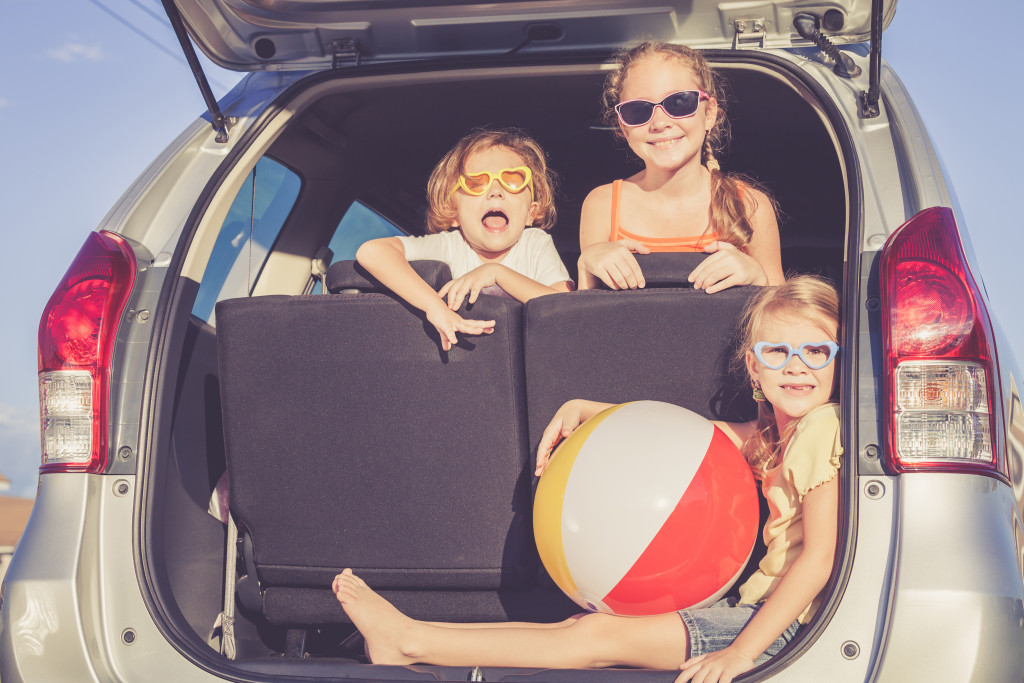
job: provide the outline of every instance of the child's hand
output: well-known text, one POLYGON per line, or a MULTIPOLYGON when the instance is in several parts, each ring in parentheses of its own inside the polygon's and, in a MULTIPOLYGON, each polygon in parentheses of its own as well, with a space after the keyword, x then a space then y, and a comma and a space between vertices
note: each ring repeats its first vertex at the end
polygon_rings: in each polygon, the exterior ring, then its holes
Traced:
POLYGON ((589 246, 583 250, 580 259, 580 265, 610 288, 616 290, 644 288, 645 281, 641 270, 632 252, 644 254, 650 253, 650 249, 639 241, 631 239, 623 239, 611 242, 599 242, 589 246))
POLYGON ((483 264, 466 274, 447 283, 437 293, 443 298, 447 297, 448 308, 453 311, 458 310, 467 296, 470 304, 475 303, 482 289, 496 284, 498 264, 483 264))
POLYGON ((590 415, 585 415, 583 410, 584 402, 577 400, 570 400, 561 406, 543 432, 538 448, 537 461, 535 476, 542 476, 549 462, 552 451, 557 443, 574 432, 590 415))
POLYGON ((475 335, 492 333, 495 325, 494 319, 487 321, 463 318, 446 307, 443 301, 439 301, 436 306, 427 311, 426 316, 429 322, 435 327, 440 337, 442 350, 446 351, 450 350, 451 346, 458 343, 456 332, 475 335))
POLYGON ((730 647, 725 649, 696 657, 686 661, 680 667, 681 672, 674 683, 685 683, 689 681, 704 683, 731 683, 734 677, 751 669, 754 665, 753 661, 745 655, 730 647))
POLYGON ((699 264, 688 277, 695 289, 703 289, 708 293, 714 293, 734 286, 747 285, 768 285, 767 275, 758 261, 728 242, 716 241, 705 246, 703 251, 711 255, 699 264))

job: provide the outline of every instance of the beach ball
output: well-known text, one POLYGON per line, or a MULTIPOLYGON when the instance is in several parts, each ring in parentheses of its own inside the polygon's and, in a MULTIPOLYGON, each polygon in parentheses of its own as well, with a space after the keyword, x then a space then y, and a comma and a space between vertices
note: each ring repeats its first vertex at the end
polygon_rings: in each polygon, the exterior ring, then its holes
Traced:
POLYGON ((626 615, 650 615, 709 605, 721 598, 735 582, 752 553, 759 527, 759 505, 754 479, 743 456, 729 438, 709 420, 680 406, 656 401, 638 401, 610 407, 583 424, 557 448, 536 489, 533 520, 539 556, 552 579, 571 599, 587 610, 626 615))

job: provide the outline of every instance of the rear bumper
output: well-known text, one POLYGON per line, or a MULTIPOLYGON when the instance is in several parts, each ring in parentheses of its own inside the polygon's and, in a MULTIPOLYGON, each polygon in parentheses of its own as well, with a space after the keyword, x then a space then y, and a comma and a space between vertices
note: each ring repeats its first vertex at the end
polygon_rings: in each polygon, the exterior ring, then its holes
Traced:
MULTIPOLYGON (((806 651, 770 678, 775 681, 816 681, 825 670, 834 681, 892 681, 923 680, 1000 682, 1024 680, 1024 591, 1014 527, 1020 520, 1010 488, 994 479, 973 475, 913 474, 894 479, 874 477, 861 482, 858 504, 858 538, 853 570, 834 615, 806 651), (868 498, 863 495, 870 483, 885 485, 885 495, 868 498)), ((62 474, 43 476, 32 519, 8 573, 0 624, 0 678, 6 683, 43 680, 124 681, 148 680, 155 669, 165 672, 168 680, 218 680, 215 676, 181 655, 155 626, 140 593, 131 544, 133 477, 62 474), (115 482, 129 482, 128 495, 116 494, 115 482), (123 636, 128 628, 133 634, 130 645, 123 636)))

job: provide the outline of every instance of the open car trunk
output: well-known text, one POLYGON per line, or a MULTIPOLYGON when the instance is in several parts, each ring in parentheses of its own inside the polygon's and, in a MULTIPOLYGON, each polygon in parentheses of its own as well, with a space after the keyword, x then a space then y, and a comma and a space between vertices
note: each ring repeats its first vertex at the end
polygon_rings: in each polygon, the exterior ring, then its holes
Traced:
MULTIPOLYGON (((750 408, 727 363, 744 288, 710 296, 686 287, 685 272, 643 292, 577 292, 529 302, 484 301, 472 316, 497 316, 503 323, 492 338, 468 339, 445 356, 418 315, 381 293, 308 295, 311 262, 358 202, 406 233, 423 233, 426 179, 437 160, 464 134, 478 125, 516 125, 538 139, 559 177, 558 223, 551 234, 571 274, 575 275, 580 206, 589 189, 638 171, 640 164, 597 118, 607 55, 516 63, 436 63, 417 67, 347 68, 306 77, 283 94, 244 139, 252 159, 269 158, 298 176, 300 187, 262 261, 250 263, 242 285, 220 287, 216 315, 194 315, 199 283, 186 273, 166 339, 175 340, 158 401, 170 411, 169 431, 157 439, 146 527, 148 573, 168 629, 183 652, 213 668, 236 667, 258 676, 287 676, 467 680, 466 669, 367 667, 360 643, 329 590, 331 576, 346 566, 362 567, 369 580, 416 617, 438 620, 558 620, 576 610, 545 577, 532 546, 530 519, 533 462, 539 431, 561 401, 577 396, 615 402, 651 398, 681 402, 710 418, 750 419, 750 408), (223 606, 226 526, 206 511, 214 488, 228 467, 232 502, 240 532, 235 661, 218 655, 210 630, 223 606), (607 368, 608 353, 624 361, 620 372, 607 368), (454 379, 434 374, 458 367, 465 373, 454 379), (606 328, 618 341, 598 336, 606 328)), ((840 121, 816 95, 815 85, 786 60, 761 53, 707 53, 727 83, 732 140, 721 167, 759 181, 778 202, 784 271, 820 273, 842 287, 849 183, 856 183, 840 121)), ((240 182, 224 184, 192 227, 190 246, 212 279, 217 235, 244 238, 272 198, 240 182), (241 231, 226 206, 251 192, 241 231)), ((669 675, 620 670, 621 680, 669 675)), ((517 673, 491 670, 486 681, 517 673)))

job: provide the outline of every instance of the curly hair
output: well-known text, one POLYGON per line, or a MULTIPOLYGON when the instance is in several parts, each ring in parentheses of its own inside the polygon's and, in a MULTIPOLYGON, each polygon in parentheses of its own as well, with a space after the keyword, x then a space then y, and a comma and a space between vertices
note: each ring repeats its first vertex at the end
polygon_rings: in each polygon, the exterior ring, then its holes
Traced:
POLYGON ((554 172, 548 167, 545 153, 538 143, 522 130, 514 128, 481 128, 474 130, 460 140, 434 167, 427 184, 427 231, 431 233, 443 232, 450 228, 457 215, 454 198, 451 191, 465 171, 466 160, 475 152, 493 147, 505 148, 519 155, 531 170, 533 180, 534 200, 538 205, 532 226, 547 230, 554 226, 557 216, 554 198, 556 179, 554 172))

